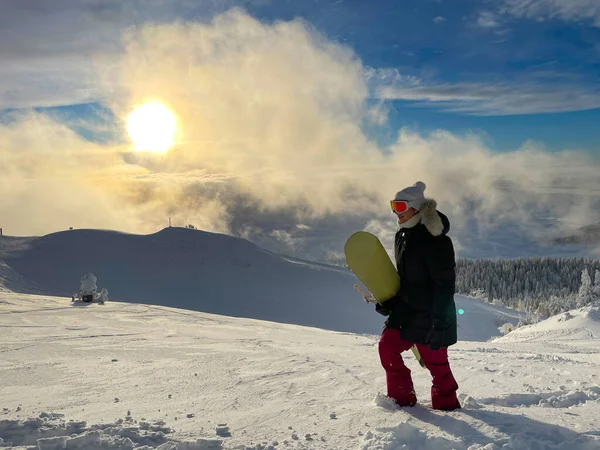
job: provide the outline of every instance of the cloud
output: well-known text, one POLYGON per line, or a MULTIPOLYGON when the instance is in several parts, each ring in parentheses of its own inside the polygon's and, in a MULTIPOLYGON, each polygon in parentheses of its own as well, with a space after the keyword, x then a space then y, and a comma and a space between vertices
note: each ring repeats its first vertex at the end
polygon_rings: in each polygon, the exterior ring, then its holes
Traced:
POLYGON ((55 0, 50 8, 44 0, 32 0, 25 3, 9 0, 0 3, 0 41, 11 44, 0 46, 0 108, 16 108, 36 106, 50 106, 79 103, 96 100, 94 62, 90 55, 117 53, 120 31, 125 22, 117 11, 108 18, 109 11, 117 7, 117 2, 104 2, 102 9, 100 3, 87 0, 55 0))
POLYGON ((287 247, 293 252, 293 251, 297 250, 297 244, 298 240, 289 232, 285 230, 274 230, 269 234, 275 239, 280 242, 287 247))
POLYGON ((170 22, 179 18, 203 20, 236 5, 254 3, 262 0, 213 0, 209 2, 197 2, 189 0, 67 0, 28 0, 24 2, 16 0, 2 0, 0 4, 0 42, 9 44, 0 46, 0 108, 24 108, 36 106, 60 106, 95 101, 101 98, 97 88, 96 70, 100 67, 114 65, 114 60, 122 52, 121 35, 129 27, 141 25, 147 22, 158 23, 170 22))
POLYGON ((499 18, 497 15, 490 11, 481 11, 478 15, 476 23, 479 27, 486 28, 495 28, 500 25, 499 18))
POLYGON ((503 13, 522 18, 541 20, 558 19, 578 22, 587 21, 591 21, 594 26, 600 26, 600 3, 595 0, 504 0, 503 4, 500 10, 503 13))
MULTIPOLYGON (((382 148, 368 138, 361 127, 370 113, 370 86, 394 82, 422 95, 422 81, 391 70, 366 69, 351 49, 330 41, 301 20, 264 24, 236 9, 205 23, 152 24, 132 28, 124 35, 123 54, 96 76, 102 81, 97 87, 117 119, 115 126, 121 128, 130 109, 150 98, 164 102, 178 115, 182 138, 166 156, 130 153, 126 145, 87 142, 57 120, 41 114, 14 117, 0 126, 0 166, 2 170, 0 213, 6 234, 39 234, 73 226, 107 228, 146 233, 162 228, 170 215, 176 225, 192 224, 204 230, 235 234, 286 252, 293 249, 304 257, 337 259, 348 234, 366 226, 382 231, 389 226, 388 239, 396 226, 386 203, 394 192, 420 179, 428 183, 427 194, 437 198, 441 208, 451 216, 453 234, 463 244, 467 237, 504 226, 534 234, 540 230, 539 216, 583 225, 600 220, 596 203, 599 193, 598 164, 577 152, 548 154, 530 144, 510 153, 495 154, 474 136, 459 136, 440 130, 425 136, 404 128, 393 145, 382 148)), ((481 87, 476 97, 445 91, 427 93, 430 98, 475 100, 495 95, 481 87)))
POLYGON ((44 107, 49 107, 68 104, 72 105, 93 102, 99 100, 99 94, 92 79, 93 73, 91 68, 72 63, 69 68, 64 61, 59 71, 53 67, 56 62, 29 63, 24 67, 9 68, 8 65, 0 67, 0 109, 44 107))
POLYGON ((437 84, 421 82, 417 85, 380 86, 377 91, 376 96, 383 99, 405 100, 421 106, 435 106, 445 111, 479 115, 509 115, 577 111, 600 108, 600 90, 597 86, 545 80, 539 81, 519 81, 495 83, 449 83, 437 84))
POLYGON ((209 25, 196 23, 149 26, 132 30, 125 36, 125 52, 119 66, 118 91, 113 91, 114 77, 106 81, 109 103, 118 116, 125 117, 133 106, 153 97, 165 102, 179 115, 183 135, 177 158, 170 161, 179 170, 200 167, 234 176, 247 192, 258 192, 273 205, 285 205, 289 197, 310 198, 313 211, 320 213, 333 209, 327 200, 341 190, 338 181, 346 170, 346 162, 366 153, 377 159, 377 151, 361 130, 361 121, 366 112, 367 87, 364 82, 361 63, 349 49, 330 42, 300 20, 264 25, 238 10, 216 17, 209 25))
POLYGON ((382 86, 418 86, 422 84, 422 80, 415 76, 401 73, 397 68, 374 68, 369 66, 363 67, 363 75, 370 91, 376 90, 382 86))
POLYGON ((446 22, 446 20, 445 18, 441 16, 438 16, 434 18, 433 21, 436 25, 442 24, 442 23, 446 22))
POLYGON ((116 214, 96 177, 113 164, 115 155, 102 146, 84 141, 70 129, 41 115, 28 115, 15 118, 13 123, 0 124, 0 164, 3 174, 0 184, 3 194, 0 199, 0 210, 5 233, 26 234, 37 234, 55 228, 64 229, 80 223, 100 228, 119 228, 127 218, 116 214))

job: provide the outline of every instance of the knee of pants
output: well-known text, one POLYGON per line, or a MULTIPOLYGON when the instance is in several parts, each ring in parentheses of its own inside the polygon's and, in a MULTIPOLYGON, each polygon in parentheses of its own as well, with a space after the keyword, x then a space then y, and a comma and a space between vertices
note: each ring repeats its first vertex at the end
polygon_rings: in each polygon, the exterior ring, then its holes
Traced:
POLYGON ((442 366, 448 364, 448 360, 447 347, 442 348, 437 350, 431 350, 428 346, 422 345, 417 345, 420 354, 422 359, 427 367, 431 366, 433 367, 438 366, 442 366))
POLYGON ((391 346, 388 344, 379 342, 378 351, 381 364, 387 371, 389 368, 396 367, 398 368, 404 365, 402 357, 399 350, 393 346, 391 346))
POLYGON ((386 366, 393 357, 393 352, 387 344, 380 341, 378 347, 378 352, 382 365, 386 366))
POLYGON ((384 367, 389 367, 390 363, 396 361, 401 365, 403 365, 402 360, 401 353, 409 349, 413 344, 402 339, 398 330, 386 330, 379 341, 378 350, 381 362, 384 367))

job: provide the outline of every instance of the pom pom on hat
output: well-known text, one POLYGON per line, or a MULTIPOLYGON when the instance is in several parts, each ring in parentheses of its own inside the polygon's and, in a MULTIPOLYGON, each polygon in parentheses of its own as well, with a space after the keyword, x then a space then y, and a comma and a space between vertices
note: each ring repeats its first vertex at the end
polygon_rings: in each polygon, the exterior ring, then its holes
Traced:
POLYGON ((399 200, 406 201, 410 207, 420 210, 423 205, 425 201, 424 191, 426 188, 425 182, 417 181, 414 185, 406 188, 396 193, 394 200, 399 200))

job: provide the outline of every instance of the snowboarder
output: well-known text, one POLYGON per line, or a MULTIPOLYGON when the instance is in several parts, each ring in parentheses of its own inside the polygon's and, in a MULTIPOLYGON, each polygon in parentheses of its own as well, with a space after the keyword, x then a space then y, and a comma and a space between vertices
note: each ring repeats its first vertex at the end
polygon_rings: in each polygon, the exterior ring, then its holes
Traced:
POLYGON ((391 202, 392 212, 396 215, 399 228, 395 237, 395 252, 396 266, 401 279, 401 287, 397 295, 383 304, 376 305, 376 311, 388 317, 379 344, 379 356, 386 373, 388 396, 401 406, 414 406, 417 402, 410 371, 404 364, 401 353, 416 345, 423 361, 432 376, 431 396, 433 409, 453 410, 461 407, 456 395, 458 387, 449 365, 447 351, 449 346, 457 343, 457 322, 454 298, 455 286, 455 255, 452 240, 447 236, 450 226, 448 218, 437 210, 436 200, 424 198, 425 183, 418 183, 399 191, 391 202))

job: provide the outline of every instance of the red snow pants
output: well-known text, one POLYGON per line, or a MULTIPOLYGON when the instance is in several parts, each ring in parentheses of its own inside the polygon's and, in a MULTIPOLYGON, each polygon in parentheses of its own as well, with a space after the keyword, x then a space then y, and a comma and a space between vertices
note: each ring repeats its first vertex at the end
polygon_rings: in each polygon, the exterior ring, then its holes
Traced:
MULTIPOLYGON (((387 329, 383 331, 379 344, 379 354, 382 365, 386 372, 387 388, 387 396, 392 398, 401 406, 414 406, 417 402, 410 371, 404 364, 401 353, 410 349, 415 343, 402 339, 399 329, 387 329)), ((431 396, 433 409, 446 410, 453 410, 461 407, 456 395, 458 387, 450 368, 447 352, 447 347, 443 347, 437 350, 431 350, 428 345, 416 344, 418 350, 425 365, 431 374, 432 378, 431 396)))

